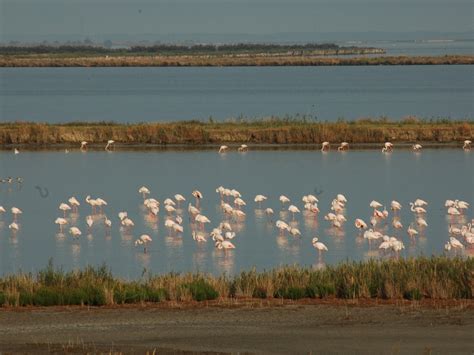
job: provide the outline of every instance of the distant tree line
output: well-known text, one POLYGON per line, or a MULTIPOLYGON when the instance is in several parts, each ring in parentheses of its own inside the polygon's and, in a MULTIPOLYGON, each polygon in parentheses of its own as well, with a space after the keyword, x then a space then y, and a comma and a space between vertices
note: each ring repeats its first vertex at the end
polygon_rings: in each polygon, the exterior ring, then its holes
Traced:
POLYGON ((142 53, 149 54, 180 54, 223 53, 250 53, 263 52, 267 53, 294 52, 328 51, 351 50, 359 50, 364 49, 359 47, 341 47, 332 43, 326 43, 318 44, 314 43, 302 44, 267 44, 249 43, 227 44, 197 44, 191 45, 169 44, 139 45, 128 48, 111 48, 111 42, 104 46, 79 44, 77 45, 48 45, 44 44, 31 46, 12 45, 0 46, 0 55, 29 54, 64 54, 68 53, 95 54, 138 54, 142 53))

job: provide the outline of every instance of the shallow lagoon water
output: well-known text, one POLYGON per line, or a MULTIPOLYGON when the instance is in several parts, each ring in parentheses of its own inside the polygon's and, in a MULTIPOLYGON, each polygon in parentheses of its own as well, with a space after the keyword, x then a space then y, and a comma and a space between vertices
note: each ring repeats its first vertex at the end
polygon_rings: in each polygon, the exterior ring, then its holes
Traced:
POLYGON ((106 263, 115 274, 127 278, 137 278, 146 270, 153 273, 199 271, 230 274, 254 267, 260 270, 290 264, 318 267, 346 260, 360 260, 389 257, 378 252, 374 244, 371 249, 352 224, 358 216, 368 222, 371 211, 368 205, 373 198, 388 205, 393 198, 403 203, 401 218, 404 228, 399 232, 392 230, 390 213, 386 233, 400 237, 407 247, 400 256, 441 254, 448 235, 449 223, 466 222, 474 217, 471 208, 463 219, 449 220, 445 213, 444 200, 458 198, 474 203, 474 152, 465 152, 460 149, 427 149, 420 153, 398 149, 391 154, 384 154, 377 150, 352 150, 347 153, 310 151, 251 151, 247 153, 231 152, 219 155, 214 151, 122 151, 118 148, 115 152, 30 152, 25 151, 17 155, 7 152, 0 153, 0 176, 23 176, 24 184, 0 184, 0 203, 9 211, 0 217, 0 275, 17 271, 35 271, 45 266, 50 258, 67 270, 84 266, 106 263), (203 194, 202 211, 213 222, 205 227, 208 232, 223 219, 215 189, 221 185, 239 190, 247 204, 244 208, 246 219, 234 224, 236 249, 226 252, 215 249, 211 241, 201 245, 193 241, 186 207, 188 202, 194 202, 191 191, 198 188, 203 194), (183 211, 184 234, 171 237, 164 225, 165 213, 162 208, 158 219, 151 218, 144 211, 138 189, 142 185, 149 187, 154 197, 161 201, 179 192, 187 198, 183 211), (302 238, 281 237, 274 224, 278 218, 291 222, 291 215, 281 208, 278 197, 284 193, 303 211, 301 196, 311 193, 319 195, 321 212, 318 218, 304 213, 297 215, 295 224, 302 232, 302 238), (75 222, 71 218, 69 226, 76 225, 84 232, 80 240, 73 240, 68 233, 60 234, 53 220, 63 214, 57 207, 74 194, 80 201, 81 206, 75 222), (413 243, 405 230, 414 219, 407 202, 420 198, 429 202, 426 218, 429 225, 413 243), (84 219, 91 211, 83 199, 88 195, 105 198, 108 204, 104 211, 114 224, 109 235, 105 232, 102 217, 95 217, 95 223, 89 233, 84 219), (348 199, 346 214, 347 221, 340 232, 322 218, 329 211, 330 203, 337 193, 343 193, 348 199), (136 223, 130 234, 120 229, 117 213, 125 209, 136 223), (261 208, 272 207, 276 212, 271 222, 253 201, 256 194, 264 194, 270 198, 261 208), (12 218, 10 211, 11 206, 21 207, 20 230, 14 236, 8 228, 12 218), (132 243, 144 232, 154 238, 146 254, 132 243), (320 258, 310 242, 316 234, 330 249, 320 258))
POLYGON ((294 115, 310 115, 321 120, 335 121, 339 118, 351 119, 386 116, 396 120, 408 115, 415 115, 425 118, 452 118, 457 119, 472 118, 474 113, 474 68, 469 65, 442 65, 438 66, 370 66, 306 67, 164 68, 0 68, 0 121, 44 121, 48 122, 93 121, 140 122, 186 120, 197 119, 206 120, 210 117, 221 120, 239 116, 254 117, 294 115))

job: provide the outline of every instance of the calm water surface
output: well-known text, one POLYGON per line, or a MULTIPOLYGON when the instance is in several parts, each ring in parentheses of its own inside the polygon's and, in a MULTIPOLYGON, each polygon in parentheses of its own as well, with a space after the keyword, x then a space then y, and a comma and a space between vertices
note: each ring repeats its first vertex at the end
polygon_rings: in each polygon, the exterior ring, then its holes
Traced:
POLYGON ((163 121, 217 118, 224 119, 241 116, 258 117, 273 115, 279 116, 301 114, 316 116, 320 120, 335 120, 341 117, 348 119, 385 116, 396 119, 409 115, 417 115, 425 118, 448 117, 459 119, 474 117, 474 66, 366 66, 362 67, 289 67, 231 68, 0 68, 0 121, 18 120, 60 122, 80 120, 96 121, 109 120, 120 122, 163 121))
POLYGON ((21 270, 34 271, 45 266, 50 258, 66 269, 105 263, 118 275, 129 278, 138 278, 144 269, 156 273, 175 271, 197 271, 233 273, 256 266, 259 270, 287 264, 298 264, 319 267, 348 259, 353 260, 388 257, 379 253, 375 246, 370 249, 353 225, 354 218, 361 217, 368 222, 371 211, 368 205, 373 198, 388 205, 393 198, 399 200, 404 206, 401 215, 403 231, 392 231, 390 216, 384 232, 402 239, 406 247, 401 256, 441 254, 448 235, 448 223, 465 222, 473 217, 472 210, 463 218, 451 222, 445 214, 444 200, 458 198, 474 203, 474 152, 465 152, 459 149, 427 150, 417 154, 407 150, 385 155, 377 151, 350 151, 346 153, 310 151, 255 151, 242 154, 232 152, 222 155, 208 151, 184 152, 129 152, 125 151, 80 153, 76 151, 68 154, 57 152, 23 152, 16 156, 9 152, 0 153, 0 176, 22 176, 25 180, 21 188, 14 184, 0 184, 0 202, 9 212, 0 216, 0 275, 21 270), (142 206, 142 199, 136 190, 143 185, 149 186, 153 196, 161 201, 179 192, 194 203, 191 193, 196 188, 203 192, 202 211, 213 222, 205 227, 208 232, 223 219, 215 189, 221 185, 239 190, 247 203, 245 219, 234 223, 236 249, 228 252, 217 250, 210 241, 199 245, 192 240, 186 207, 181 213, 184 218, 184 234, 171 237, 164 225, 166 213, 162 210, 158 219, 148 216, 142 206), (281 208, 278 197, 284 193, 303 211, 301 197, 308 193, 319 194, 321 214, 318 218, 305 213, 297 214, 295 224, 302 232, 302 238, 281 237, 274 225, 277 218, 291 222, 291 216, 281 208), (80 240, 74 240, 67 234, 60 234, 54 220, 62 214, 58 209, 59 204, 66 201, 73 194, 82 202, 78 215, 69 217, 69 226, 76 225, 84 232, 80 240), (410 241, 405 230, 414 219, 407 203, 419 197, 429 202, 426 218, 429 225, 415 241, 410 241), (91 209, 83 200, 89 194, 109 201, 104 213, 114 222, 109 235, 103 227, 103 218, 96 215, 94 227, 88 232, 85 220, 91 209), (338 193, 344 193, 348 200, 346 212, 347 221, 341 230, 334 229, 322 218, 329 210, 331 200, 338 193), (272 207, 276 214, 271 222, 253 201, 255 194, 265 194, 270 198, 262 207, 272 207), (125 209, 136 223, 130 233, 119 228, 117 213, 125 209), (13 217, 9 210, 13 206, 21 208, 20 229, 16 236, 7 228, 13 217), (134 239, 146 232, 154 239, 147 254, 133 245, 134 239), (311 238, 317 235, 330 249, 320 260, 311 244, 311 238), (36 186, 48 189, 48 197, 42 198, 36 186))

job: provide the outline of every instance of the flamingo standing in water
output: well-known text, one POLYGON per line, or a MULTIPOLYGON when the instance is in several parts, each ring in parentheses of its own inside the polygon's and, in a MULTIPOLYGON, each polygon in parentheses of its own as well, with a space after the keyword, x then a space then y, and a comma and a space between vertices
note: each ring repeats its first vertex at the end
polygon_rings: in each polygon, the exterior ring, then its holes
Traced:
POLYGON ((20 210, 20 209, 16 207, 12 207, 11 210, 11 211, 14 216, 14 222, 16 222, 19 214, 22 214, 22 210, 20 210))
POLYGON ((367 228, 367 224, 361 219, 357 218, 354 223, 355 227, 359 229, 360 230, 365 229, 367 228))
POLYGON ((261 203, 266 200, 267 200, 267 197, 263 195, 256 195, 254 201, 257 203, 259 203, 259 208, 261 208, 261 203))
POLYGON ((418 151, 422 150, 422 145, 418 144, 414 144, 412 147, 413 151, 418 151))
POLYGON ((390 142, 385 142, 383 149, 382 147, 382 152, 393 152, 393 144, 390 142))
POLYGON ((144 253, 147 253, 147 244, 151 242, 152 242, 152 238, 148 235, 146 234, 142 234, 135 242, 135 246, 142 245, 144 245, 144 253))
POLYGON ((328 249, 324 243, 320 242, 318 237, 314 237, 312 240, 312 244, 315 249, 317 249, 320 256, 323 251, 328 251, 328 249))
POLYGON ((58 218, 55 220, 55 224, 58 224, 60 229, 61 234, 63 231, 63 226, 67 224, 68 223, 66 219, 64 218, 58 218))
POLYGON ((289 203, 290 201, 290 199, 284 195, 282 195, 279 197, 279 201, 284 205, 285 203, 289 203))
POLYGON ((465 140, 463 145, 463 149, 466 150, 470 150, 471 148, 472 141, 470 140, 465 140))
POLYGON ((226 153, 228 150, 228 146, 224 145, 220 146, 220 147, 218 152, 221 153, 226 153))
POLYGON ((82 233, 79 228, 75 227, 71 227, 69 230, 69 232, 74 238, 78 238, 82 233))
POLYGON ((183 195, 179 194, 175 194, 174 197, 177 202, 178 209, 180 207, 180 203, 186 201, 185 197, 183 195))
POLYGON ((114 140, 108 140, 107 144, 105 148, 106 151, 110 150, 111 147, 112 149, 115 142, 114 140))
POLYGON ((295 220, 295 213, 300 213, 300 211, 295 205, 291 205, 287 208, 289 209, 287 210, 291 212, 293 216, 293 220, 295 220))
POLYGON ((146 199, 146 195, 149 195, 150 194, 150 190, 147 187, 143 186, 141 187, 140 187, 138 191, 138 192, 143 195, 142 196, 144 200, 146 199))
POLYGON ((196 200, 196 206, 199 207, 200 201, 203 197, 202 193, 198 190, 194 190, 192 193, 192 196, 194 196, 196 200))
POLYGON ((222 241, 218 240, 215 244, 216 248, 220 250, 223 249, 225 250, 230 249, 235 249, 235 245, 231 242, 228 240, 224 240, 222 241))
POLYGON ((81 143, 80 150, 84 151, 87 150, 87 146, 88 142, 86 141, 82 141, 81 143))
POLYGON ((246 144, 242 144, 238 149, 238 152, 247 152, 248 150, 248 146, 246 144))
POLYGON ((349 148, 349 143, 347 142, 342 142, 340 146, 338 147, 338 151, 347 151, 349 148))
POLYGON ((63 211, 63 216, 65 219, 66 215, 66 211, 72 210, 71 209, 71 207, 65 203, 61 203, 59 207, 60 210, 63 211))
POLYGON ((69 198, 68 201, 72 207, 73 212, 77 212, 80 205, 79 201, 73 196, 69 198))
POLYGON ((394 200, 391 203, 391 207, 392 211, 397 212, 395 211, 400 211, 402 207, 402 206, 398 201, 394 200))
POLYGON ((322 145, 321 150, 322 152, 329 151, 330 149, 330 143, 326 141, 325 141, 321 143, 323 144, 322 145))

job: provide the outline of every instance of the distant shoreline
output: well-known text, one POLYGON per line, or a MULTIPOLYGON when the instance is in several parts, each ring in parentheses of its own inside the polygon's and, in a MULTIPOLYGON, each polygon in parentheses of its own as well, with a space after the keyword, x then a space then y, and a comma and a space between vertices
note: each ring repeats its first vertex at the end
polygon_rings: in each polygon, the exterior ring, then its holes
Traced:
POLYGON ((187 147, 209 147, 222 144, 235 145, 245 143, 269 148, 273 147, 310 146, 319 145, 324 141, 329 141, 335 150, 339 142, 346 141, 355 147, 370 148, 387 141, 408 147, 414 143, 426 143, 435 147, 444 146, 457 146, 467 139, 474 140, 474 120, 454 121, 445 120, 431 121, 408 119, 402 121, 376 120, 369 119, 356 121, 318 122, 305 120, 272 118, 248 121, 226 122, 203 122, 197 121, 150 123, 122 124, 110 122, 78 122, 59 124, 24 122, 12 122, 0 123, 0 147, 4 149, 13 146, 25 146, 32 148, 62 147, 66 148, 78 146, 81 141, 87 141, 91 147, 100 147, 110 139, 114 140, 119 146, 132 148, 187 147))
POLYGON ((373 66, 384 65, 474 65, 474 55, 413 56, 372 56, 342 57, 300 55, 266 55, 262 54, 240 55, 139 55, 117 56, 100 55, 86 56, 59 56, 48 54, 33 54, 29 55, 0 55, 0 67, 237 67, 260 66, 373 66))

